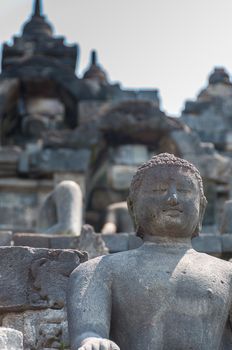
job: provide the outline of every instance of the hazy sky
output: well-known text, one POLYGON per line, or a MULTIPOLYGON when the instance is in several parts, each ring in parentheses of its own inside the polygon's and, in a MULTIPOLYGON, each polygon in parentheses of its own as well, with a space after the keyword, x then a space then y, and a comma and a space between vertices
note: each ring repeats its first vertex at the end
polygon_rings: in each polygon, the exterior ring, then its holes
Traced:
MULTIPOLYGON (((69 43, 78 43, 80 47, 80 60, 77 71, 79 75, 88 64, 90 49, 95 48, 98 52, 100 62, 108 72, 111 80, 121 82, 123 87, 130 88, 159 88, 163 107, 169 114, 177 115, 182 108, 185 100, 195 98, 200 89, 206 85, 208 75, 212 70, 214 66, 224 66, 232 74, 232 0, 43 0, 43 9, 48 18, 55 28, 55 34, 65 35, 69 43)), ((0 0, 0 21, 1 25, 0 42, 9 40, 13 34, 19 33, 22 24, 31 12, 32 0, 0 0)))

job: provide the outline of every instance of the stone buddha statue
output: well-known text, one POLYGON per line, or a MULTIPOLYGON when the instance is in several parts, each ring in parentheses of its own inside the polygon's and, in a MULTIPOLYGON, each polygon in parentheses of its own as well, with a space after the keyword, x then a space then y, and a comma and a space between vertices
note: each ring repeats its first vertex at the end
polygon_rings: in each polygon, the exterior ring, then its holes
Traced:
POLYGON ((80 265, 72 274, 70 279, 68 299, 68 316, 71 345, 71 350, 213 350, 232 350, 232 337, 230 315, 232 296, 232 264, 206 254, 197 252, 191 247, 191 238, 199 234, 206 204, 201 177, 197 169, 187 161, 165 153, 154 157, 139 167, 132 180, 128 201, 128 206, 135 223, 137 234, 143 238, 144 244, 138 249, 97 258, 80 265))

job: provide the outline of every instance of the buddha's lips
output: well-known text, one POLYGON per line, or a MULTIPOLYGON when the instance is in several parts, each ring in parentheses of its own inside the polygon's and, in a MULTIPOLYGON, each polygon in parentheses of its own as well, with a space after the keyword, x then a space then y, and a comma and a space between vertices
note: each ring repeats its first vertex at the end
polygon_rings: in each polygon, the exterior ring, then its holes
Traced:
POLYGON ((169 207, 164 209, 161 211, 166 212, 181 213, 184 211, 180 208, 178 207, 169 207))

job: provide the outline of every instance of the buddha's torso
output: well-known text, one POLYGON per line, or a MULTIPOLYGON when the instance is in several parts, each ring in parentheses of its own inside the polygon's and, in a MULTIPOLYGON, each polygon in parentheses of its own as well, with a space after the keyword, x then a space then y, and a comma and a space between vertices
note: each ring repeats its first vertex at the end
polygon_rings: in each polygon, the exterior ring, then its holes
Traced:
POLYGON ((219 350, 222 336, 228 316, 232 297, 232 288, 230 263, 225 262, 207 255, 198 253, 191 249, 172 249, 160 247, 154 249, 154 245, 145 244, 139 249, 117 257, 118 263, 114 264, 112 291, 113 298, 112 311, 112 337, 122 350, 191 350, 219 350))

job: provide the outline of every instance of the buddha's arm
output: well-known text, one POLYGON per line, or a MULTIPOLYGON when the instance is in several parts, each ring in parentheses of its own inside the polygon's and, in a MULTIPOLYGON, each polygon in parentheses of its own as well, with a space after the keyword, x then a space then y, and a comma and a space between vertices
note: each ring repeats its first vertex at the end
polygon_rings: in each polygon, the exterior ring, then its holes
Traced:
POLYGON ((80 265, 71 275, 68 290, 68 311, 69 331, 71 343, 71 349, 76 350, 93 339, 93 343, 99 339, 95 340, 96 338, 103 339, 109 339, 111 312, 111 275, 106 265, 103 261, 104 257, 91 260, 86 263, 80 265))
POLYGON ((110 207, 108 207, 107 210, 105 222, 103 227, 101 231, 104 234, 113 234, 117 232, 117 221, 116 214, 115 210, 114 210, 110 207))
POLYGON ((231 306, 229 316, 226 323, 222 338, 221 346, 220 349, 223 350, 227 350, 232 349, 232 304, 231 306))

